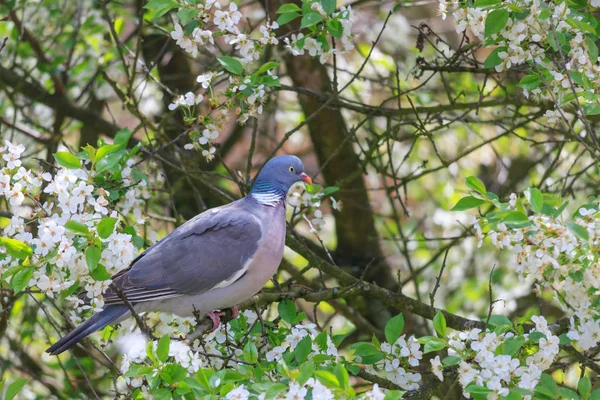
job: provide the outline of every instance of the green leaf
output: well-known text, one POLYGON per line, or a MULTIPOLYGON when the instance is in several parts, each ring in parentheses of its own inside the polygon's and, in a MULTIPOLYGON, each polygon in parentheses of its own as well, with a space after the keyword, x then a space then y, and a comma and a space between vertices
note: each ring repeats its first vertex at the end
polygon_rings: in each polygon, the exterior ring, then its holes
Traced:
POLYGON ((591 393, 591 384, 590 379, 586 376, 584 376, 579 380, 578 385, 578 391, 582 398, 582 399, 587 400, 589 397, 591 393))
POLYGON ((298 13, 284 13, 286 14, 281 14, 277 19, 276 21, 280 27, 300 17, 302 15, 298 13))
POLYGON ((596 30, 589 24, 585 22, 567 18, 566 21, 567 23, 578 30, 589 33, 594 35, 596 34, 596 30))
POLYGON ((87 248, 85 254, 86 258, 86 262, 90 272, 94 270, 98 265, 100 261, 102 252, 101 249, 95 246, 92 246, 87 248))
POLYGON ((533 74, 531 75, 527 75, 522 78, 518 85, 520 87, 527 90, 531 90, 535 89, 541 85, 542 81, 538 74, 533 74))
POLYGON ((243 72, 243 66, 240 61, 235 58, 228 56, 220 56, 222 57, 217 57, 218 60, 223 67, 229 72, 235 75, 241 75, 243 72))
POLYGON ((177 14, 181 24, 185 26, 186 25, 194 18, 198 15, 198 11, 194 9, 190 9, 180 8, 177 14))
POLYGON ((584 111, 585 115, 596 115, 600 114, 600 104, 594 103, 586 103, 584 106, 584 111))
POLYGON ((439 351, 445 348, 446 346, 446 341, 442 339, 436 337, 432 337, 425 343, 423 353, 426 354, 431 353, 429 352, 439 351))
POLYGON ((96 149, 92 146, 88 144, 81 150, 84 150, 86 152, 87 156, 87 157, 90 161, 95 162, 95 157, 96 149))
POLYGON ((125 128, 120 130, 115 134, 114 140, 114 144, 118 144, 122 146, 124 149, 128 143, 133 133, 133 132, 128 129, 129 128, 125 128))
POLYGON ((506 317, 502 315, 492 315, 489 320, 488 325, 493 329, 495 329, 501 327, 505 327, 509 329, 512 329, 513 325, 511 321, 506 317))
POLYGON ((386 323, 385 330, 385 334, 386 340, 389 344, 393 345, 400 336, 404 327, 404 319, 402 314, 398 314, 398 315, 392 318, 386 323))
POLYGON ((306 336, 300 340, 297 345, 294 351, 294 356, 299 365, 305 361, 312 350, 312 342, 310 336, 306 336))
POLYGON ((504 9, 496 9, 498 10, 491 11, 486 18, 484 32, 484 36, 488 37, 501 31, 505 26, 509 18, 509 12, 504 9))
POLYGON ((99 237, 103 239, 105 239, 109 237, 113 232, 118 218, 114 218, 108 217, 107 218, 103 218, 99 223, 97 227, 97 232, 99 237))
POLYGON ((312 12, 307 14, 302 17, 301 25, 301 29, 313 26, 317 24, 323 20, 324 18, 321 14, 314 12, 312 12))
POLYGON ((586 229, 582 226, 575 223, 568 223, 567 226, 569 230, 570 231, 577 237, 582 240, 587 241, 589 240, 589 235, 586 229))
POLYGON ((31 379, 25 378, 19 378, 14 381, 10 384, 6 390, 5 399, 6 400, 12 400, 22 389, 30 380, 31 379))
POLYGON ((318 346, 320 349, 325 350, 327 349, 327 336, 328 336, 326 332, 320 332, 314 339, 314 341, 318 346))
POLYGON ((60 165, 66 168, 71 169, 77 169, 81 168, 80 160, 74 155, 68 152, 58 152, 52 155, 58 163, 60 165))
POLYGON ((569 201, 565 201, 554 213, 553 216, 555 219, 559 217, 568 205, 569 203, 569 201))
POLYGON ((197 382, 204 388, 208 390, 211 390, 210 379, 213 376, 214 372, 212 369, 202 368, 201 368, 195 374, 197 382))
POLYGON ((534 343, 539 343, 539 340, 543 338, 545 339, 547 338, 545 334, 542 333, 537 331, 532 331, 534 332, 530 332, 528 336, 528 340, 534 343))
POLYGON ((591 393, 590 400, 600 400, 600 389, 596 389, 591 393))
POLYGON ((126 153, 125 150, 121 149, 119 150, 120 145, 111 145, 108 147, 115 146, 117 147, 109 149, 110 152, 101 159, 99 159, 98 154, 105 146, 101 147, 96 155, 96 161, 95 168, 97 172, 102 172, 110 170, 114 167, 122 160, 126 153))
POLYGON ((499 348, 500 354, 514 356, 518 352, 525 342, 525 338, 522 336, 516 336, 505 340, 499 348))
POLYGON ((170 346, 170 337, 168 334, 164 334, 159 340, 157 346, 156 354, 159 361, 164 362, 168 359, 169 350, 170 346))
POLYGON ((559 344, 562 345, 566 345, 571 343, 571 339, 568 337, 566 333, 562 333, 564 334, 559 335, 559 344))
POLYGON ((341 388, 345 389, 349 387, 349 376, 347 371, 342 364, 337 364, 334 371, 341 388))
POLYGON ((127 371, 124 375, 126 377, 132 377, 141 376, 149 374, 153 372, 153 368, 147 365, 131 364, 128 370, 127 371))
MULTIPOLYGON (((283 394, 289 390, 288 386, 281 383, 277 383, 269 382, 267 387, 266 390, 256 390, 257 392, 265 394, 265 398, 268 399, 279 398, 280 396, 278 395, 283 394)), ((255 387, 253 384, 253 388, 255 387)))
POLYGON ((279 62, 275 62, 271 61, 264 64, 256 71, 256 75, 260 75, 272 69, 277 68, 280 64, 279 62))
POLYGON ((64 227, 69 230, 77 234, 86 235, 90 234, 89 233, 89 228, 84 224, 80 222, 74 220, 70 220, 65 223, 64 227))
POLYGON ((331 373, 327 371, 317 370, 318 371, 314 371, 314 373, 317 378, 321 383, 327 387, 332 388, 339 388, 340 386, 339 382, 335 376, 331 373))
POLYGON ((293 3, 286 3, 279 7, 279 9, 275 12, 278 14, 283 14, 295 12, 302 12, 301 8, 297 5, 293 3))
POLYGON ((591 60, 594 65, 597 61, 599 54, 598 48, 595 42, 595 39, 591 36, 587 36, 587 42, 590 60, 591 60))
POLYGON ((531 222, 526 215, 521 212, 517 211, 512 211, 503 215, 501 219, 506 225, 512 228, 519 228, 530 224, 531 222))
MULTIPOLYGON (((533 394, 533 392, 532 391, 520 388, 511 388, 510 391, 512 393, 518 394, 522 396, 532 396, 533 394)), ((518 397, 519 400, 523 397, 518 397)))
POLYGON ((299 384, 302 385, 312 376, 314 369, 314 361, 311 359, 303 363, 299 368, 300 374, 296 379, 299 384))
POLYGON ((161 371, 160 375, 163 380, 170 385, 178 383, 184 380, 187 375, 187 369, 180 365, 176 364, 167 364, 161 371))
POLYGON ((399 400, 403 398, 403 397, 406 393, 405 391, 397 390, 387 390, 385 394, 384 400, 399 400))
POLYGON ((10 285, 14 292, 18 293, 25 289, 28 285, 33 275, 33 267, 27 267, 20 270, 12 277, 10 285))
POLYGON ((150 0, 143 8, 150 9, 154 9, 154 12, 149 19, 153 20, 157 19, 161 17, 171 10, 180 6, 173 0, 150 0))
POLYGON ((540 393, 552 397, 550 398, 555 398, 557 394, 557 385, 553 378, 549 374, 543 373, 539 382, 535 389, 535 393, 540 393))
POLYGON ((60 298, 63 300, 75 293, 79 288, 80 282, 81 281, 77 280, 68 288, 61 291, 60 294, 60 298))
POLYGON ((109 154, 120 149, 122 146, 118 144, 114 144, 110 145, 105 145, 99 148, 96 153, 96 157, 95 158, 96 162, 100 161, 101 159, 105 157, 109 154))
POLYGON ((153 393, 153 399, 156 400, 170 400, 173 398, 172 395, 170 388, 160 388, 153 393))
POLYGON ((15 258, 20 259, 25 259, 33 254, 33 251, 30 246, 23 242, 15 239, 10 238, 0 237, 0 245, 4 246, 9 254, 15 258))
POLYGON ((330 34, 334 37, 340 39, 343 33, 343 27, 340 21, 336 19, 331 19, 326 22, 327 29, 330 34))
POLYGON ((472 196, 467 196, 462 198, 457 202, 457 204, 450 210, 453 211, 461 211, 474 208, 477 207, 483 203, 484 203, 484 200, 478 199, 472 196))
POLYGON ((491 392, 491 390, 485 387, 472 384, 468 386, 467 386, 465 390, 467 392, 473 394, 486 394, 491 392))
POLYGON ((294 323, 296 319, 297 313, 296 307, 293 301, 286 299, 278 303, 278 312, 280 317, 286 322, 290 324, 294 323))
POLYGON ((243 352, 244 359, 246 362, 253 363, 257 362, 258 358, 258 351, 256 345, 251 341, 249 339, 244 347, 243 352))
POLYGON ((94 280, 99 281, 104 281, 110 279, 112 277, 110 273, 108 273, 105 266, 101 264, 98 264, 96 268, 94 270, 90 271, 90 275, 94 280))
POLYGON ((330 196, 331 194, 335 193, 340 190, 340 187, 336 186, 328 186, 323 189, 323 196, 330 196))
POLYGON ((448 357, 444 357, 441 361, 444 366, 452 366, 457 365, 460 363, 461 359, 460 357, 454 356, 446 356, 448 357))
POLYGON ((447 326, 446 322, 445 317, 441 311, 438 311, 434 317, 433 320, 433 324, 436 331, 441 337, 445 337, 447 333, 447 326))
POLYGON ((565 398, 571 400, 577 400, 580 398, 578 394, 574 391, 568 388, 562 387, 558 389, 558 394, 562 400, 562 398, 565 398))
POLYGON ((529 188, 525 191, 525 195, 530 204, 533 211, 538 214, 542 212, 542 208, 544 203, 542 193, 536 188, 529 188))
POLYGON ((502 0, 476 0, 474 4, 474 7, 478 7, 478 8, 491 6, 494 5, 500 5, 502 2, 502 0))
POLYGON ((568 274, 568 276, 576 282, 582 282, 584 278, 583 273, 580 271, 573 271, 568 274))
POLYGON ((321 0, 321 3, 324 10, 328 15, 330 15, 335 12, 336 8, 336 0, 321 0))
POLYGON ((484 67, 487 68, 493 68, 502 63, 502 60, 498 54, 507 50, 507 47, 503 46, 502 47, 498 47, 491 52, 486 59, 484 63, 484 67))
POLYGON ((350 349, 354 351, 354 355, 361 358, 361 363, 366 364, 372 364, 378 362, 384 358, 383 354, 376 348, 372 344, 363 342, 358 342, 350 346, 350 349))
POLYGON ((478 178, 474 176, 469 176, 465 181, 467 186, 471 189, 483 195, 487 195, 487 191, 483 182, 478 178))

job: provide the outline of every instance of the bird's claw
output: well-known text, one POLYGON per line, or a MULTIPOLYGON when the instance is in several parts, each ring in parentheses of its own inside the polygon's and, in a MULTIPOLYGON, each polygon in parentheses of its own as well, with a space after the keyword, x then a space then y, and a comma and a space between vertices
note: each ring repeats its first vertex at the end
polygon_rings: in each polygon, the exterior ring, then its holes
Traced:
MULTIPOLYGON (((210 332, 212 332, 218 329, 220 325, 221 321, 221 317, 227 315, 226 311, 215 311, 207 313, 207 316, 211 319, 213 326, 210 332)), ((233 306, 227 310, 231 310, 232 319, 238 318, 239 314, 239 309, 237 305, 233 306)))
POLYGON ((230 309, 232 313, 232 319, 234 319, 238 317, 239 315, 239 309, 237 305, 232 306, 230 309))
POLYGON ((220 317, 224 315, 226 313, 218 311, 214 311, 212 312, 207 313, 207 315, 211 320, 213 325, 211 330, 209 331, 212 332, 218 329, 220 325, 220 317))

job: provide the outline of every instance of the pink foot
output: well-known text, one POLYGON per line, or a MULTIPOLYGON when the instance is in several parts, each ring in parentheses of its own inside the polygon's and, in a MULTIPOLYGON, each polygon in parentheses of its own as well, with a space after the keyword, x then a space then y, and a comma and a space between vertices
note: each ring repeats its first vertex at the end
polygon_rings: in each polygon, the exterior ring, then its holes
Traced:
POLYGON ((211 330, 211 332, 217 330, 220 325, 220 317, 224 315, 226 313, 218 311, 214 311, 212 312, 207 313, 207 316, 211 319, 213 326, 211 330))
MULTIPOLYGON (((226 315, 226 311, 214 311, 207 313, 207 316, 212 320, 213 326, 211 330, 211 332, 217 330, 220 325, 221 321, 221 317, 226 315)), ((232 306, 230 309, 232 313, 232 319, 238 318, 239 314, 239 309, 237 305, 232 306)))
POLYGON ((234 319, 238 317, 239 315, 239 309, 237 305, 233 305, 235 306, 231 307, 232 315, 232 319, 234 319))

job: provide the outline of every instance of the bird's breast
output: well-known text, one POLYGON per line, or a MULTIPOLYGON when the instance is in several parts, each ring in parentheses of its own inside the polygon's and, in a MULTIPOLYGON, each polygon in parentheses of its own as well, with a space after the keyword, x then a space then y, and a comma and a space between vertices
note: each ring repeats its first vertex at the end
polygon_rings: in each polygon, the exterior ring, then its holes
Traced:
POLYGON ((256 217, 261 221, 262 237, 258 244, 257 252, 253 255, 247 272, 256 275, 257 281, 261 281, 259 291, 275 273, 282 259, 285 243, 285 235, 286 231, 284 211, 279 213, 278 210, 273 210, 270 216, 268 213, 264 218, 256 217))

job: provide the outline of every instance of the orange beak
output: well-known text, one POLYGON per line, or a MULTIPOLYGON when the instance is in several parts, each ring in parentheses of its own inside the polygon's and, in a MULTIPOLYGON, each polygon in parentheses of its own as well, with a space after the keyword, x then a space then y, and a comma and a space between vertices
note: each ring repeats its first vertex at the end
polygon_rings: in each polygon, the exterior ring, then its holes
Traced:
POLYGON ((304 182, 312 185, 312 180, 308 175, 303 172, 299 175, 301 180, 304 181, 304 182))

